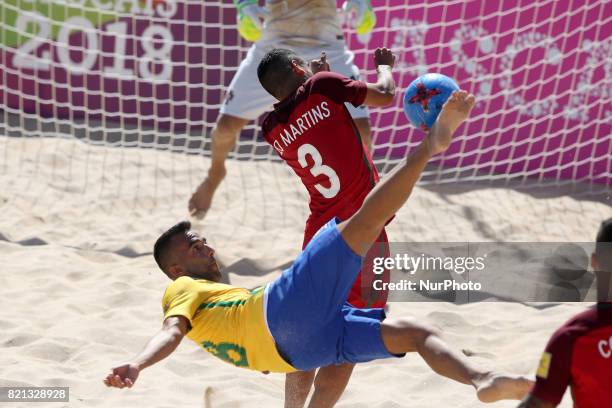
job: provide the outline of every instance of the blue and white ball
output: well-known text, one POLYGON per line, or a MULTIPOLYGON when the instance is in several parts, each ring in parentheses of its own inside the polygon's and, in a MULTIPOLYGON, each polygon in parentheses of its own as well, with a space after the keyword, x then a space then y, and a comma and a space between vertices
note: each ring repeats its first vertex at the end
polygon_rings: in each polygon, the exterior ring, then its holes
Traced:
POLYGON ((429 73, 419 77, 413 81, 405 91, 403 101, 405 114, 414 126, 426 132, 432 127, 441 111, 443 105, 453 92, 459 90, 458 85, 450 78, 444 75, 435 73, 429 73))

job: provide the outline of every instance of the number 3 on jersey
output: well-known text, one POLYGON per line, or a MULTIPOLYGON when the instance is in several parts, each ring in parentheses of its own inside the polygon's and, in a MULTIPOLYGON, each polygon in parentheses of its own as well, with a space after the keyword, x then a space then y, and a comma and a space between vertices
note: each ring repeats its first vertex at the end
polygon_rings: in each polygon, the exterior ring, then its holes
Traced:
POLYGON ((340 189, 340 181, 336 172, 330 167, 322 163, 323 161, 320 153, 312 144, 302 144, 297 151, 299 163, 303 168, 307 168, 308 164, 306 160, 307 156, 312 157, 314 164, 310 171, 313 176, 316 177, 320 175, 324 175, 329 178, 330 185, 329 187, 325 187, 320 184, 316 184, 314 187, 321 193, 323 197, 330 199, 336 196, 340 189))

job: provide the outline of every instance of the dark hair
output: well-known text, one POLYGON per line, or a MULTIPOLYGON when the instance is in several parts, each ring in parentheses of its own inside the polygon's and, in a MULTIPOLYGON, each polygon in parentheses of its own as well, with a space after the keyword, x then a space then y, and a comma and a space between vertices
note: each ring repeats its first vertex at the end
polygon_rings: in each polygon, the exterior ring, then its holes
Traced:
POLYGON ((596 243, 596 256, 599 263, 602 268, 606 271, 612 271, 612 218, 608 218, 602 222, 597 234, 596 243))
POLYGON ((257 69, 257 73, 259 81, 265 90, 273 96, 279 95, 288 78, 290 78, 292 73, 292 60, 303 61, 293 50, 276 48, 266 53, 260 62, 257 69))
POLYGON ((599 242, 612 242, 612 218, 603 221, 598 232, 596 241, 599 242))
POLYGON ((168 251, 172 237, 178 234, 182 234, 191 229, 191 223, 188 221, 181 221, 173 226, 162 234, 157 240, 154 245, 154 257, 157 264, 162 271, 167 275, 166 264, 166 259, 168 255, 168 251))

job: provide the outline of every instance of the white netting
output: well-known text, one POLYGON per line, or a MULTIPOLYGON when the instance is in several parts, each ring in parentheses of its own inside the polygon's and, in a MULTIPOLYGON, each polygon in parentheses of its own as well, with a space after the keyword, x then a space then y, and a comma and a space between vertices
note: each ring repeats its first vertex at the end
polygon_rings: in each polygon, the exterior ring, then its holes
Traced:
MULTIPOLYGON (((401 90, 423 72, 439 72, 450 76, 479 97, 479 103, 451 149, 425 173, 422 184, 502 180, 513 185, 568 184, 608 191, 612 182, 612 41, 610 35, 612 3, 601 0, 577 1, 473 1, 380 1, 372 1, 379 22, 370 36, 358 37, 347 27, 347 40, 366 79, 376 79, 370 52, 379 45, 391 46, 398 56, 396 80, 401 90)), ((208 156, 210 144, 209 134, 223 99, 225 90, 249 46, 237 34, 232 1, 118 0, 43 1, 5 0, 0 5, 0 67, 0 134, 8 136, 1 139, 0 168, 6 168, 11 158, 24 153, 26 145, 9 142, 10 136, 75 138, 95 145, 159 149, 208 156)), ((422 134, 408 125, 398 96, 395 106, 371 112, 376 164, 384 172, 421 139, 422 134)), ((245 160, 278 160, 261 136, 257 122, 247 125, 231 158, 245 160)), ((101 162, 106 176, 125 179, 125 187, 136 197, 145 194, 134 180, 139 178, 138 165, 122 160, 124 149, 103 151, 114 159, 101 162)), ((87 160, 68 160, 71 171, 60 180, 72 189, 105 193, 104 185, 90 177, 87 160)), ((155 175, 156 189, 175 189, 177 181, 171 168, 160 168, 155 175)), ((202 179, 206 165, 189 168, 188 184, 193 187, 202 179)), ((48 154, 48 143, 32 161, 17 162, 35 176, 41 154, 48 154)), ((174 155, 174 161, 183 163, 182 155, 174 155)))
MULTIPOLYGON (((3 262, 0 285, 5 318, 1 318, 2 383, 71 386, 71 407, 197 406, 212 399, 214 406, 281 406, 283 377, 241 373, 184 344, 130 394, 105 392, 93 378, 130 350, 140 350, 146 333, 159 328, 161 288, 168 282, 156 269, 151 252, 157 235, 187 215, 187 198, 204 177, 210 161, 210 134, 226 88, 250 45, 238 38, 232 0, 0 0, 0 256, 3 262), (152 1, 177 5, 154 13, 152 1)), ((369 53, 378 45, 391 46, 398 55, 397 80, 401 90, 423 71, 440 72, 455 78, 462 86, 479 95, 480 103, 450 152, 427 170, 422 182, 388 228, 391 241, 591 241, 602 219, 611 216, 612 153, 610 88, 612 4, 609 0, 455 0, 373 0, 378 22, 368 42, 347 29, 347 39, 367 80, 376 79, 369 53)), ((273 279, 300 252, 308 199, 298 179, 262 140, 257 123, 246 127, 228 164, 228 173, 205 220, 195 225, 213 244, 231 284, 253 288, 273 279)), ((394 304, 392 315, 416 314, 446 328, 452 342, 495 357, 495 366, 509 372, 532 373, 548 335, 581 306, 541 312, 522 305, 491 309, 489 305, 439 306, 394 304), (522 333, 509 343, 503 327, 522 333)), ((467 386, 436 383, 437 399, 423 389, 423 364, 413 361, 365 367, 363 381, 359 367, 343 401, 350 406, 397 406, 405 404, 407 388, 396 384, 415 384, 408 392, 419 406, 474 407, 474 396, 456 398, 467 386)), ((394 106, 371 112, 377 166, 384 172, 423 137, 406 122, 398 97, 394 106)), ((498 407, 517 406, 500 401, 498 407)))

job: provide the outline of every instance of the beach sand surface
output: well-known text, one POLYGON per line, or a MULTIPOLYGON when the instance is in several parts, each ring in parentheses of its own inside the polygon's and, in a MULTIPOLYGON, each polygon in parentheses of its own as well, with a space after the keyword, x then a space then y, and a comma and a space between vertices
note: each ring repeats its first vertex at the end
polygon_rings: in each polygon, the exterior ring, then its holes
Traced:
MULTIPOLYGON (((0 138, 0 254, 2 261, 0 285, 0 386, 70 386, 70 403, 1 404, 5 407, 213 407, 282 407, 284 376, 240 370, 212 357, 186 338, 171 357, 142 372, 133 390, 109 389, 101 383, 110 368, 133 357, 162 325, 161 297, 169 281, 155 266, 151 246, 162 231, 187 216, 187 199, 209 166, 206 158, 148 149, 124 149, 92 146, 66 138, 0 138)), ((592 241, 601 220, 612 215, 609 198, 593 200, 554 189, 526 191, 490 186, 430 186, 416 188, 410 201, 388 227, 391 241, 592 241)), ((274 279, 300 251, 304 223, 308 213, 306 192, 286 166, 278 163, 229 161, 227 179, 220 188, 212 209, 204 220, 193 223, 214 246, 231 284, 252 288, 274 279)), ((389 316, 412 316, 432 322, 442 328, 449 343, 474 353, 473 361, 507 372, 532 375, 550 334, 566 320, 590 305, 584 303, 541 305, 496 302, 460 305, 441 303, 391 303, 389 316)), ((338 407, 352 408, 367 407, 515 407, 517 402, 479 403, 472 388, 438 376, 415 354, 402 359, 380 361, 359 365, 338 407)), ((568 392, 561 407, 571 407, 568 392)))

